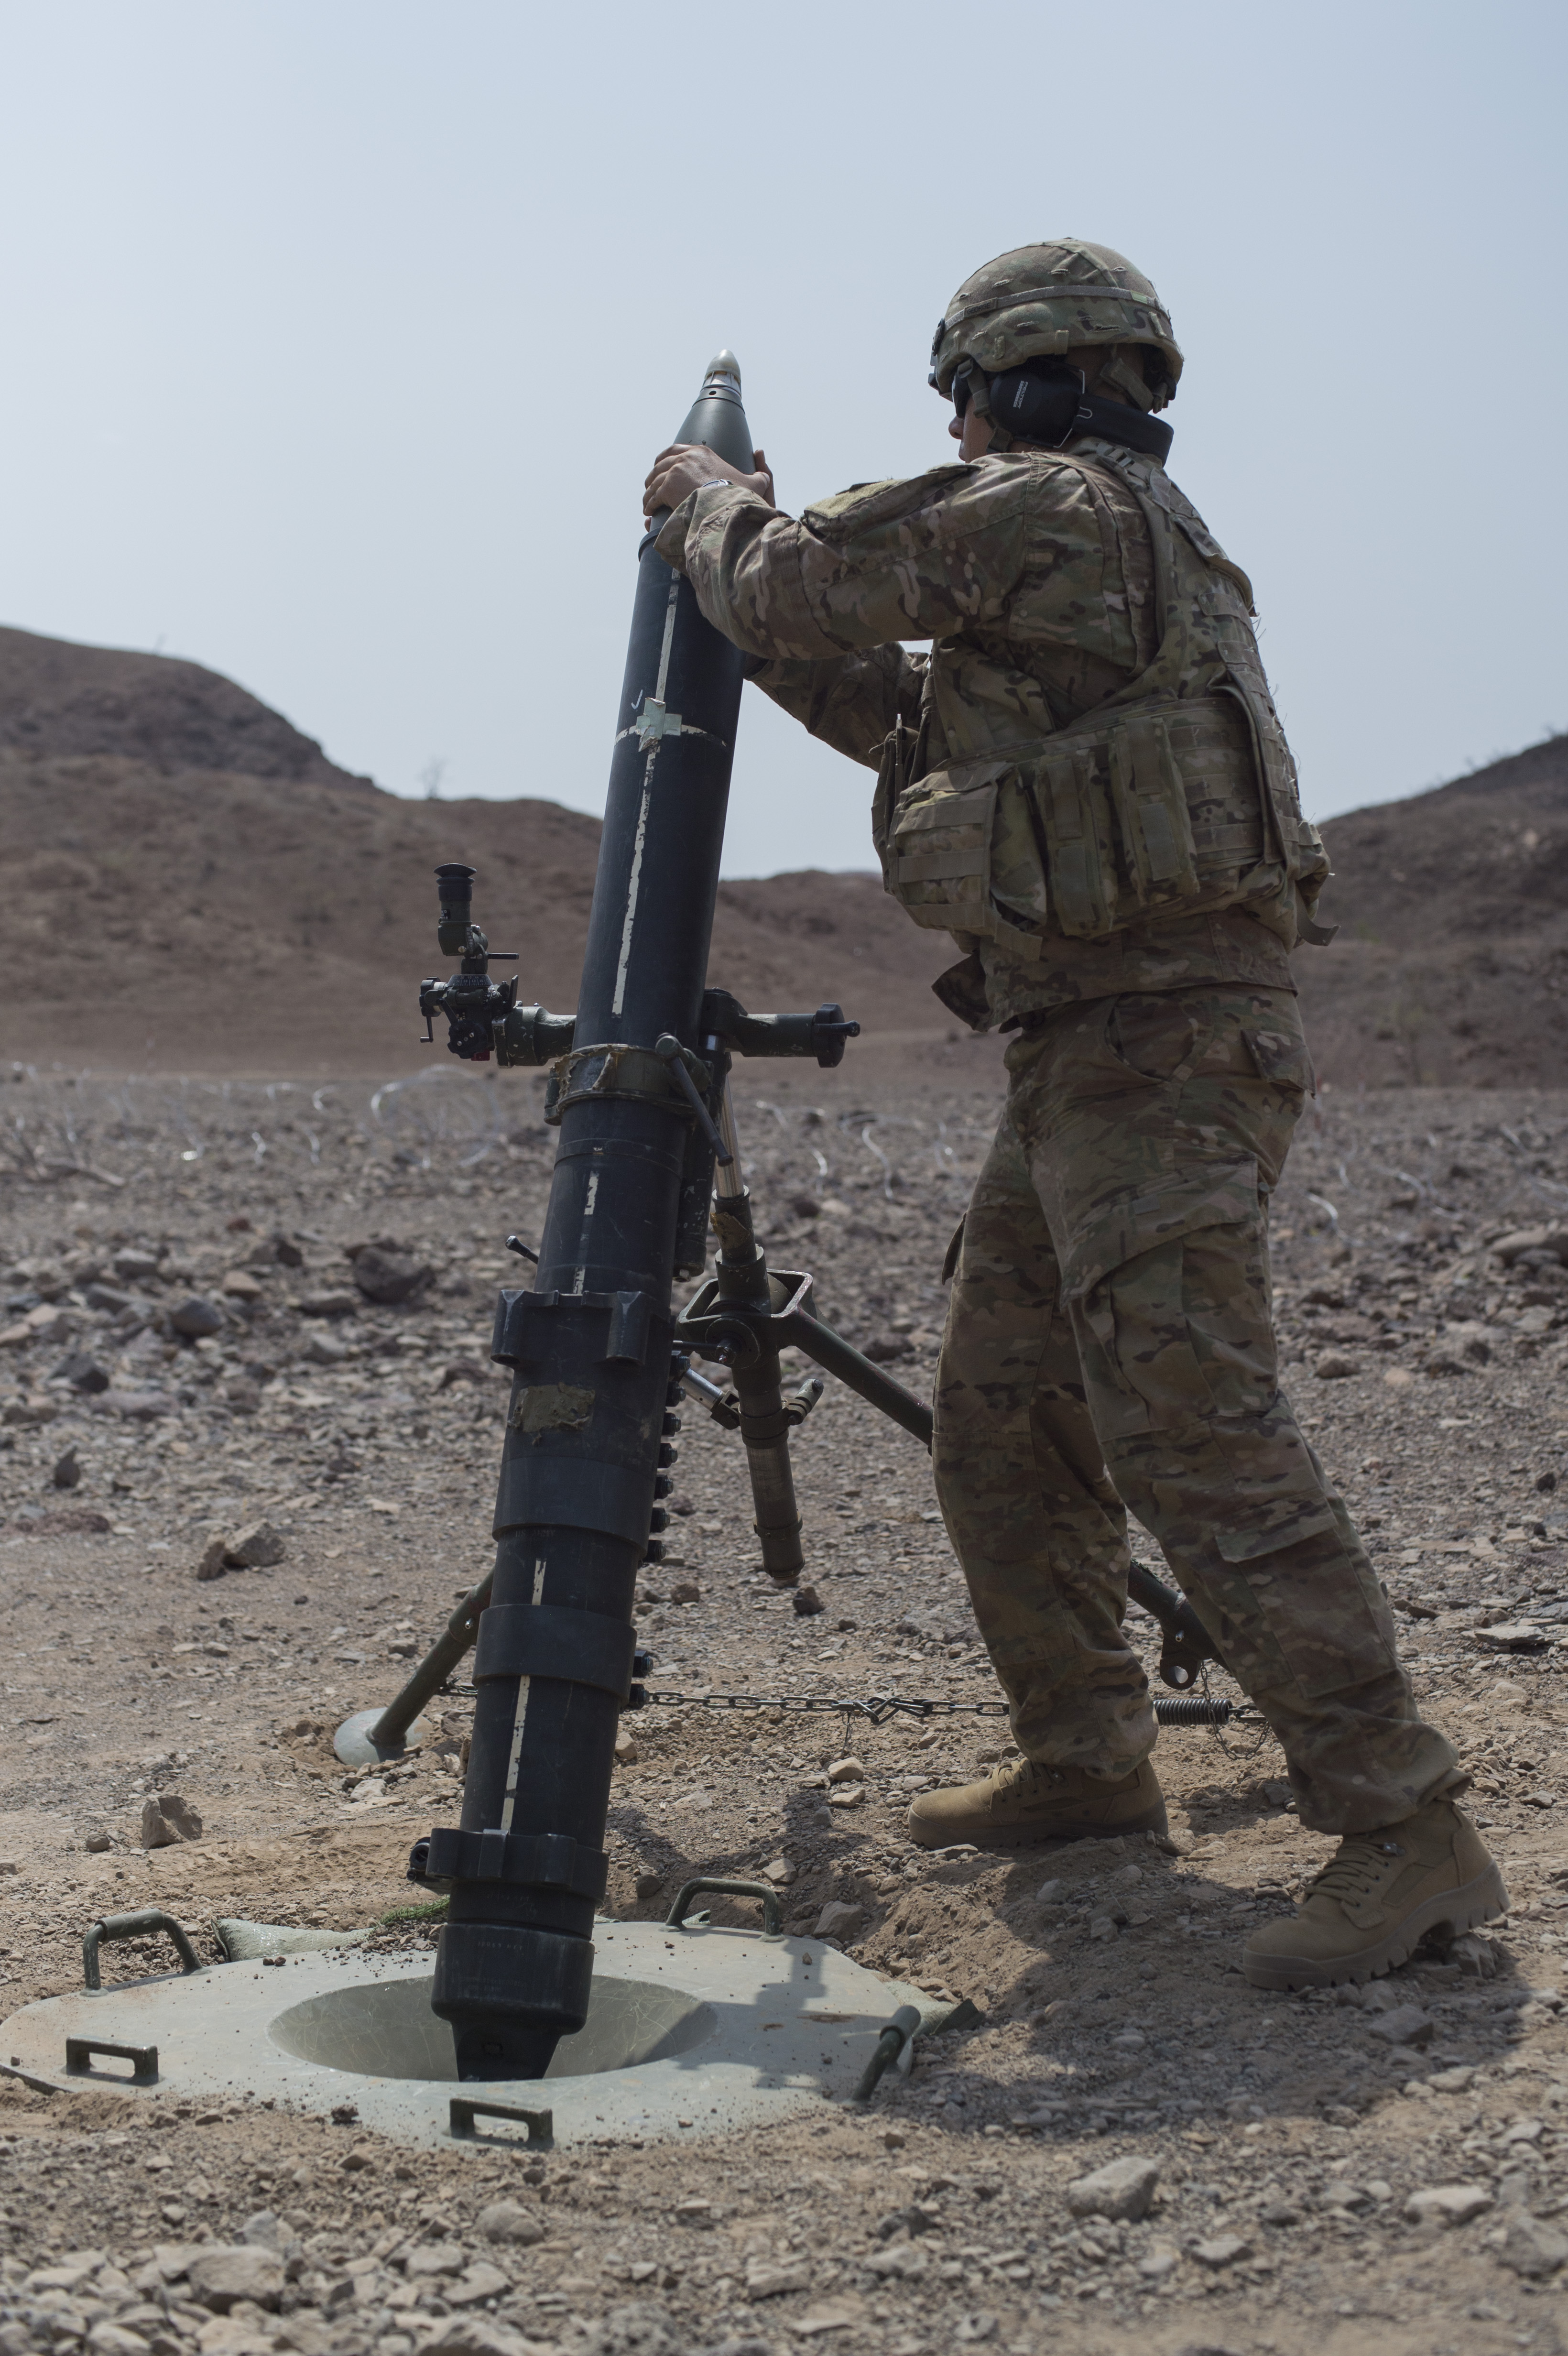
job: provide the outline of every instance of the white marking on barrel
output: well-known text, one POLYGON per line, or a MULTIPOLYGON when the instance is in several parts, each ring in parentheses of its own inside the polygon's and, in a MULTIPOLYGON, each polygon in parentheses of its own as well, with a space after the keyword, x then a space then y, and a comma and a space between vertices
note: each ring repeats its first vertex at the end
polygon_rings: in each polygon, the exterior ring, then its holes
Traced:
MULTIPOLYGON (((519 1774, 520 1753, 523 1741, 531 1680, 525 1675, 519 1680, 516 1711, 509 1749, 507 1783, 500 1816, 500 1830, 508 1834, 512 1828, 519 1774)), ((536 1605, 541 1601, 546 1569, 545 1559, 541 1558, 536 1566, 531 1601, 536 1605)))
MULTIPOLYGON (((660 746, 656 739, 648 752, 645 765, 612 1010, 617 1017, 623 1012, 632 943, 634 923, 637 906, 654 766, 660 746)), ((661 706, 664 701, 677 608, 679 575, 671 577, 655 699, 661 706)))

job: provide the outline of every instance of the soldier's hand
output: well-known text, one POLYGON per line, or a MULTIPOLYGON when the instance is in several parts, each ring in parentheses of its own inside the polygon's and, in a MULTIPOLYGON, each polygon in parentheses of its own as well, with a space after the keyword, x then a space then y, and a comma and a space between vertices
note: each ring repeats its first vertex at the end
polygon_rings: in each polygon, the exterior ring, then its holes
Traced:
POLYGON ((746 474, 702 444, 677 444, 665 448, 656 458, 645 480, 643 504, 645 516, 677 507, 701 485, 720 479, 747 488, 771 506, 775 504, 773 480, 763 450, 753 452, 754 473, 746 474))

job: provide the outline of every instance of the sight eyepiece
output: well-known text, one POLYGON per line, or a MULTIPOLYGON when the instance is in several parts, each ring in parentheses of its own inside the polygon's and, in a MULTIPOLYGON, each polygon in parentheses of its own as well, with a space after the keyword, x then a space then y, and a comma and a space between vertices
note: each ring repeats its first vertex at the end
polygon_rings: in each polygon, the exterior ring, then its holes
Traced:
POLYGON ((473 884, 475 871, 472 866, 453 862, 440 865, 436 870, 440 905, 437 939, 443 954, 462 957, 468 948, 472 915, 473 884))

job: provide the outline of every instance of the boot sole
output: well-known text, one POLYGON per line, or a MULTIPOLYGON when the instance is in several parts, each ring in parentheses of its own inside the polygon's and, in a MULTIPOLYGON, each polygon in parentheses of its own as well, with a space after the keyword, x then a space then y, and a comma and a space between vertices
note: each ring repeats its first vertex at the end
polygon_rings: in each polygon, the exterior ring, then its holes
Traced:
POLYGON ((1329 1961, 1273 1953, 1251 1956, 1243 1950, 1243 1969, 1248 1985, 1275 1991, 1361 1982, 1385 1974, 1404 1962, 1428 1933, 1443 1923, 1456 1936, 1507 1912, 1509 1902, 1496 1862, 1471 1883, 1431 1898, 1408 1914, 1386 1938, 1351 1954, 1329 1961))
POLYGON ((1167 1808, 1163 1801, 1156 1806, 1115 1822, 1059 1824, 1047 1830, 1025 1826, 990 1827, 970 1831, 923 1826, 911 1817, 907 1828, 912 1843, 931 1851, 963 1845, 987 1851, 1005 1851, 1148 1832, 1166 1835, 1168 1830, 1167 1808))

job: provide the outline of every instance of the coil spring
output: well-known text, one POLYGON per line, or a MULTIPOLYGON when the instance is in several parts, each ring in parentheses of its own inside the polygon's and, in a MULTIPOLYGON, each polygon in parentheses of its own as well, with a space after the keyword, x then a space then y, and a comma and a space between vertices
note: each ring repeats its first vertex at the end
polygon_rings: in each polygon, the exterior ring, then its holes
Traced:
POLYGON ((1227 1699, 1200 1697, 1157 1698, 1155 1705, 1157 1721, 1163 1726, 1227 1725, 1233 1712, 1234 1705, 1227 1699))

